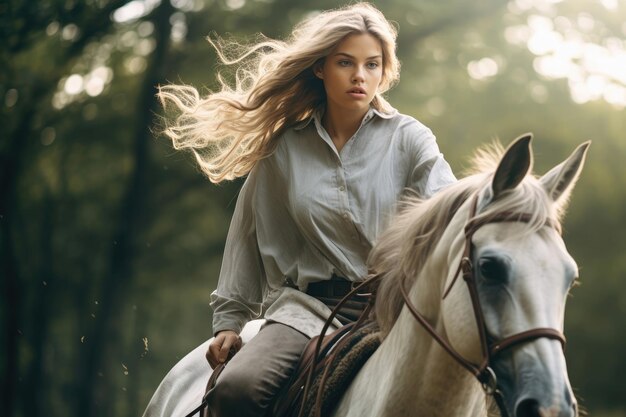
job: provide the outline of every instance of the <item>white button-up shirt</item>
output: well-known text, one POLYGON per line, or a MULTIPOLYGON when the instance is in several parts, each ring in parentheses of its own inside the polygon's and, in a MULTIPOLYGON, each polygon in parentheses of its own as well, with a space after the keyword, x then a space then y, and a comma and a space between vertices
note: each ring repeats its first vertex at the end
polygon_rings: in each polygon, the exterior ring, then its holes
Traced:
POLYGON ((363 119, 359 128, 339 152, 321 123, 321 112, 282 134, 272 155, 258 162, 245 181, 238 198, 228 234, 218 286, 210 297, 213 310, 213 333, 228 329, 239 332, 245 323, 253 318, 262 317, 289 325, 312 337, 319 333, 330 311, 323 303, 304 293, 309 283, 328 279, 335 274, 352 281, 362 281, 367 275, 366 260, 372 247, 394 213, 398 201, 407 190, 413 190, 423 199, 456 180, 448 164, 441 154, 431 130, 411 117, 397 113, 385 114, 371 108, 363 119))

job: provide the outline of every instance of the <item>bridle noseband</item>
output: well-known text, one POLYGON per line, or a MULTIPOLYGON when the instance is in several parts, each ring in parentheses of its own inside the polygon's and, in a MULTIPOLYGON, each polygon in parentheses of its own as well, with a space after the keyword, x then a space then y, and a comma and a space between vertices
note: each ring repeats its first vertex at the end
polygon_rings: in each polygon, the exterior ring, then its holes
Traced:
MULTIPOLYGON (((433 327, 411 302, 406 288, 401 285, 401 292, 405 303, 411 314, 434 339, 446 351, 462 366, 474 375, 481 384, 486 394, 493 395, 503 416, 508 415, 504 406, 496 375, 491 365, 495 356, 507 349, 519 344, 540 338, 559 340, 564 348, 566 341, 565 337, 560 330, 552 328, 535 328, 515 334, 494 342, 490 342, 482 309, 480 303, 472 261, 474 249, 472 238, 475 232, 483 226, 490 223, 517 222, 530 223, 532 215, 525 213, 504 212, 491 216, 475 219, 478 200, 477 194, 472 202, 469 220, 464 229, 465 237, 465 245, 459 266, 452 281, 444 292, 443 299, 447 296, 461 273, 469 291, 475 318, 479 333, 482 355, 482 360, 479 366, 462 357, 433 327)), ((554 228, 560 232, 560 226, 555 222, 548 219, 544 225, 554 228)))

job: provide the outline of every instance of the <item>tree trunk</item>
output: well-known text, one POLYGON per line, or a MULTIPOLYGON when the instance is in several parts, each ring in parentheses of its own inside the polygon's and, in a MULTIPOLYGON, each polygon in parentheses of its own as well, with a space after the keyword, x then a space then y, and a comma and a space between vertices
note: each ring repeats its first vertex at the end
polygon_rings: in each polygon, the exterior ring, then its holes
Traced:
POLYGON ((33 285, 35 292, 29 329, 30 341, 32 348, 32 360, 26 372, 26 378, 23 385, 26 391, 21 393, 23 415, 31 416, 39 416, 45 414, 43 404, 46 400, 45 393, 49 392, 45 382, 43 357, 48 338, 48 332, 52 316, 51 305, 55 283, 53 268, 53 250, 52 246, 53 226, 53 220, 55 212, 55 205, 49 189, 44 196, 42 206, 42 217, 40 231, 38 232, 40 247, 41 261, 33 285), (33 397, 32 392, 38 393, 33 397))
POLYGON ((110 254, 108 274, 102 279, 102 287, 100 291, 100 310, 97 316, 86 347, 86 356, 83 361, 80 392, 76 415, 87 417, 95 417, 102 414, 97 403, 99 398, 107 398, 106 388, 97 375, 105 366, 108 352, 124 335, 121 323, 115 320, 118 311, 122 311, 124 295, 132 282, 133 274, 132 266, 137 246, 135 240, 141 229, 144 205, 148 192, 146 178, 150 158, 148 144, 152 136, 151 132, 152 116, 157 111, 157 103, 154 98, 155 87, 163 78, 163 65, 168 47, 171 28, 169 20, 174 8, 165 0, 153 12, 155 27, 156 48, 151 57, 139 95, 137 117, 137 131, 134 138, 133 153, 134 168, 120 204, 118 222, 113 235, 113 244, 110 254))
POLYGON ((4 347, 2 368, 2 397, 0 397, 0 415, 9 417, 13 415, 18 377, 19 352, 18 344, 22 287, 20 281, 16 250, 13 238, 13 230, 15 222, 16 192, 16 185, 26 149, 26 143, 30 133, 30 126, 34 112, 26 112, 17 127, 14 134, 9 137, 9 142, 0 155, 0 275, 2 279, 2 317, 4 321, 4 347))
POLYGON ((19 283, 15 250, 11 237, 10 217, 4 207, 1 210, 2 216, 0 220, 0 260, 2 280, 2 300, 4 325, 3 344, 4 345, 2 371, 2 397, 0 397, 0 414, 4 416, 12 416, 15 396, 15 385, 17 381, 18 345, 18 329, 19 317, 18 310, 20 303, 21 291, 19 283))

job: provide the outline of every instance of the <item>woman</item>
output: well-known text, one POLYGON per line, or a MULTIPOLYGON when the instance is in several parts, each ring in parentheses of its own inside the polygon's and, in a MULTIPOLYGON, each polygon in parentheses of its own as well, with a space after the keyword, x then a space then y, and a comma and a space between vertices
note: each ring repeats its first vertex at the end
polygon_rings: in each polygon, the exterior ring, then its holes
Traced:
MULTIPOLYGON (((176 148, 191 148, 204 172, 214 183, 248 175, 239 195, 228 235, 218 286, 211 298, 214 338, 206 355, 212 367, 225 361, 229 350, 240 350, 239 332, 248 320, 264 316, 268 323, 229 363, 208 398, 212 416, 262 416, 284 385, 309 338, 318 334, 332 307, 350 288, 350 283, 362 280, 367 274, 366 259, 378 234, 383 230, 404 190, 411 189, 424 199, 455 180, 429 129, 413 118, 400 114, 381 96, 399 79, 399 65, 395 52, 396 31, 375 7, 363 3, 325 12, 298 24, 287 42, 264 40, 232 60, 223 54, 229 46, 219 41, 212 42, 224 63, 240 65, 234 90, 223 84, 222 91, 200 98, 195 88, 168 85, 159 92, 164 105, 173 102, 182 113, 175 124, 166 129, 176 148)), ((342 322, 353 320, 362 306, 357 301, 339 317, 342 322)))

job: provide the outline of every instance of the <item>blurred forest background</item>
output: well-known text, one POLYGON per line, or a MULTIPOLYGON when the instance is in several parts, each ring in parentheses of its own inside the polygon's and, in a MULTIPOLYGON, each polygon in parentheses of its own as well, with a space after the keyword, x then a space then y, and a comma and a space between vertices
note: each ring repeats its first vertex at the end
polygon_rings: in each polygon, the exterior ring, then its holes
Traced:
MULTIPOLYGON (((240 181, 214 186, 200 174, 189 154, 174 152, 167 140, 156 134, 162 110, 155 99, 156 85, 170 82, 191 84, 205 91, 216 87, 217 58, 205 39, 211 33, 247 40, 259 32, 271 37, 284 37, 296 22, 311 13, 346 3, 327 0, 0 0, 0 300, 2 393, 0 415, 7 417, 34 415, 95 417, 140 415, 163 376, 180 358, 211 335, 209 296, 216 284, 225 237, 240 181)), ((569 298, 566 324, 568 365, 573 388, 590 417, 626 417, 626 236, 626 3, 622 0, 384 0, 374 2, 399 28, 398 53, 403 65, 401 82, 388 96, 397 108, 431 126, 456 174, 461 176, 469 155, 478 146, 498 136, 505 144, 523 132, 535 133, 536 171, 541 173, 565 158, 581 141, 594 140, 587 166, 574 194, 564 226, 564 237, 581 270, 582 286, 569 298)))

